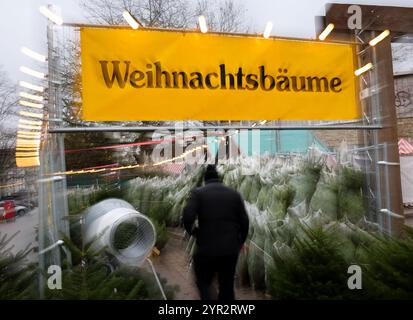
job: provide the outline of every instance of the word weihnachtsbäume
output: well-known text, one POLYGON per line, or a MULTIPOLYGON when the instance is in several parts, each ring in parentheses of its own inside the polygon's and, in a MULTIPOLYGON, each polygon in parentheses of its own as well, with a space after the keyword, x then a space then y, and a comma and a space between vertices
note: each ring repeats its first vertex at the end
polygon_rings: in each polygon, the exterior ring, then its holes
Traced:
POLYGON ((128 84, 134 88, 160 88, 183 89, 212 89, 247 90, 259 90, 268 91, 275 90, 279 91, 308 92, 330 92, 337 93, 341 91, 342 80, 338 77, 333 78, 313 76, 294 76, 288 75, 288 70, 279 68, 277 74, 273 74, 267 73, 263 65, 257 67, 257 73, 245 73, 240 66, 235 73, 228 72, 225 64, 220 64, 215 72, 205 73, 199 72, 171 71, 163 70, 160 62, 156 62, 146 65, 146 70, 132 70, 130 61, 109 61, 101 60, 100 63, 103 79, 107 88, 112 88, 115 82, 119 88, 123 88, 128 84))

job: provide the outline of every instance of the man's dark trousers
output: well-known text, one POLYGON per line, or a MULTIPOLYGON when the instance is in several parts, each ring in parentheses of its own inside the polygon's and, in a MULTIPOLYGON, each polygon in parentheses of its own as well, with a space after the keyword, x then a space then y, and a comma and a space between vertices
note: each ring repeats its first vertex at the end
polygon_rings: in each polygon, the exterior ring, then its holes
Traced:
POLYGON ((202 300, 212 300, 211 292, 210 292, 213 279, 215 272, 218 276, 219 291, 218 300, 235 300, 234 287, 234 279, 238 255, 210 256, 195 254, 194 257, 194 269, 197 280, 197 284, 202 300))

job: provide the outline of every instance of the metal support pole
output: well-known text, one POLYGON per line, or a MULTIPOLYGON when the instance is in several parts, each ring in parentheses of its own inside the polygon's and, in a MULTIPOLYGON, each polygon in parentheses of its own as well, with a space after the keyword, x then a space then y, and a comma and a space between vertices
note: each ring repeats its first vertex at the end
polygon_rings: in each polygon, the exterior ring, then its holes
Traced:
MULTIPOLYGON (((39 252, 45 248, 45 222, 43 217, 47 209, 43 206, 45 206, 44 197, 45 193, 44 188, 44 184, 38 179, 38 191, 39 189, 38 197, 39 195, 38 204, 39 216, 38 239, 38 244, 39 252)), ((44 288, 45 280, 44 276, 45 264, 45 259, 44 255, 38 255, 39 271, 38 285, 39 291, 39 295, 40 299, 44 299, 44 288)), ((45 151, 41 150, 39 155, 40 165, 39 172, 40 176, 44 176, 44 169, 43 165, 45 156, 45 151)))
POLYGON ((224 143, 225 141, 225 159, 230 159, 230 153, 229 142, 230 142, 228 134, 228 129, 224 130, 225 139, 224 143))
MULTIPOLYGON (((376 47, 367 47, 358 51, 359 66, 364 65, 370 61, 374 66, 372 70, 362 76, 360 83, 362 95, 361 99, 363 106, 364 124, 368 126, 380 126, 382 130, 369 130, 363 131, 363 142, 365 146, 373 145, 377 148, 373 151, 367 150, 366 154, 371 161, 366 167, 367 187, 368 203, 370 207, 369 211, 373 214, 380 226, 381 231, 392 232, 390 216, 384 216, 380 209, 387 208, 393 212, 401 212, 401 197, 400 174, 399 168, 395 166, 388 167, 387 163, 398 163, 397 136, 397 123, 394 104, 394 95, 393 74, 391 64, 390 39, 386 39, 376 47), (375 209, 370 205, 375 202, 375 209), (386 162, 386 166, 381 166, 386 162)), ((360 36, 369 39, 377 36, 377 32, 365 32, 360 36)), ((397 227, 396 234, 401 230, 397 227)))
MULTIPOLYGON (((385 202, 386 208, 392 208, 391 202, 390 191, 389 178, 389 174, 388 165, 385 165, 384 168, 385 188, 385 202)), ((391 217, 390 215, 386 215, 387 219, 386 220, 387 228, 387 232, 390 236, 392 231, 391 224, 392 224, 391 217)), ((384 146, 384 155, 385 163, 387 163, 388 159, 388 152, 387 143, 385 143, 384 146)), ((382 212, 381 209, 380 212, 382 212)))
POLYGON ((198 130, 202 131, 213 130, 374 130, 383 129, 382 125, 319 125, 279 126, 265 126, 252 128, 251 126, 197 126, 180 127, 168 126, 157 127, 145 126, 132 126, 128 127, 118 126, 80 127, 57 127, 51 128, 47 131, 52 134, 67 133, 76 133, 99 132, 133 132, 158 131, 171 130, 169 131, 178 130, 198 130))
POLYGON ((162 285, 158 276, 155 269, 153 264, 149 257, 145 259, 149 264, 154 275, 156 281, 161 292, 162 296, 164 300, 167 300, 167 298, 163 289, 162 285))
MULTIPOLYGON (((69 237, 69 228, 68 221, 63 218, 68 215, 68 208, 66 190, 66 176, 61 177, 49 178, 50 175, 65 170, 65 162, 63 140, 63 136, 59 135, 50 135, 48 131, 41 146, 40 158, 39 201, 39 251, 44 253, 39 255, 39 292, 40 298, 44 298, 44 274, 49 265, 53 264, 57 265, 61 265, 61 256, 59 246, 51 246, 52 243, 56 243, 60 237, 61 232, 69 237)), ((57 51, 55 36, 56 27, 49 19, 47 27, 48 67, 48 76, 47 107, 48 117, 52 119, 61 119, 62 115, 61 104, 59 74, 58 62, 60 57, 57 51)), ((45 127, 57 125, 60 122, 48 121, 45 127)), ((70 265, 71 261, 70 254, 67 254, 67 263, 70 265)), ((53 10, 50 4, 49 9, 53 10)))

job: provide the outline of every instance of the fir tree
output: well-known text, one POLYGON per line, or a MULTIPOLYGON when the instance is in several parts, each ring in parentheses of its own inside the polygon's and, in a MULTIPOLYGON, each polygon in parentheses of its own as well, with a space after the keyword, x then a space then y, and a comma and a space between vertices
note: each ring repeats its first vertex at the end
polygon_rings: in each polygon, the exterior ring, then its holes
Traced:
POLYGON ((36 298, 36 285, 37 275, 34 264, 28 264, 26 260, 27 255, 31 252, 31 248, 27 248, 15 254, 11 254, 11 247, 10 242, 14 239, 17 233, 11 236, 4 234, 3 236, 0 232, 0 300, 23 299, 31 299, 36 298))

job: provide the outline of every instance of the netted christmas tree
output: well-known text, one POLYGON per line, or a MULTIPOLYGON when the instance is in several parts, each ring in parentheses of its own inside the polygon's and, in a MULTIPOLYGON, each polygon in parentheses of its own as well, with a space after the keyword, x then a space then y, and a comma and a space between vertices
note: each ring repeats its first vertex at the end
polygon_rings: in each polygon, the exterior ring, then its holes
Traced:
MULTIPOLYGON (((143 266, 141 267, 113 266, 111 257, 106 254, 104 250, 98 251, 93 251, 93 241, 80 248, 64 236, 64 245, 70 252, 72 260, 71 266, 65 263, 62 270, 62 289, 58 290, 54 289, 52 290, 45 286, 45 299, 52 299, 87 300, 132 300, 163 299, 162 294, 157 284, 153 274, 143 266)), ((167 285, 165 279, 160 279, 168 299, 172 299, 176 289, 167 285)))
MULTIPOLYGON (((250 220, 250 229, 247 245, 240 255, 237 267, 237 282, 268 293, 274 298, 323 299, 411 298, 412 264, 412 238, 396 239, 381 235, 377 224, 366 219, 366 209, 364 205, 364 174, 349 163, 339 164, 333 168, 326 165, 326 154, 310 152, 306 154, 296 154, 256 157, 242 157, 236 160, 219 161, 218 170, 224 184, 237 190, 243 196, 250 220), (347 267, 354 263, 361 264, 365 276, 365 290, 350 292, 347 286, 347 267)), ((165 228, 179 226, 183 208, 192 189, 200 185, 202 181, 202 167, 197 169, 185 171, 180 176, 135 178, 122 187, 122 197, 152 219, 158 232, 157 246, 162 247, 167 240, 165 228)), ((195 248, 195 239, 190 236, 186 251, 189 264, 195 248)))

